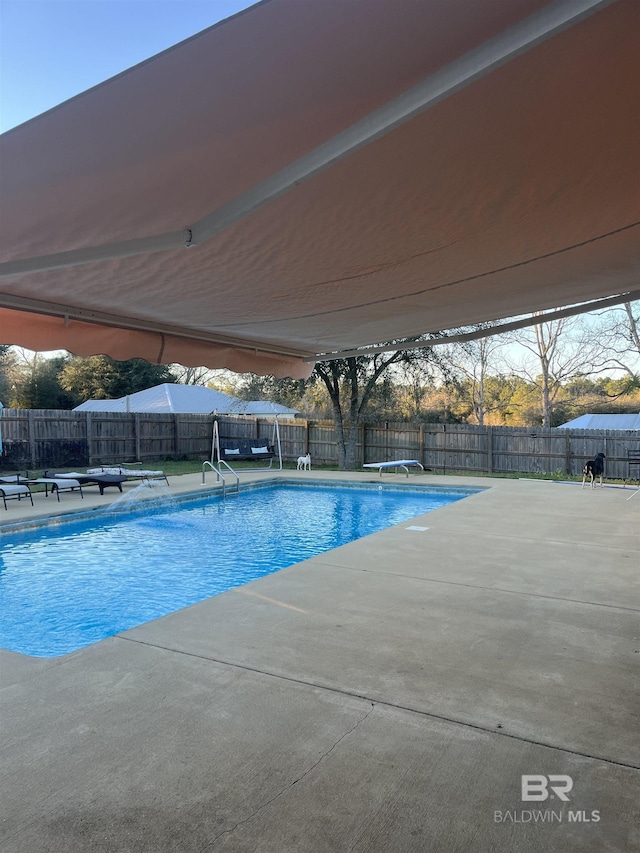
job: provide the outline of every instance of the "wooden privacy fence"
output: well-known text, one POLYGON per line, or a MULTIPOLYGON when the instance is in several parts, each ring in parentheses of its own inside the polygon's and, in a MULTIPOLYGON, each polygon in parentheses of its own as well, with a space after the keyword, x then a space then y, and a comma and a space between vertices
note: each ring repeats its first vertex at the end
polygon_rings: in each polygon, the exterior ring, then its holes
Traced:
POLYGON ((612 479, 626 479, 628 472, 627 451, 640 449, 640 431, 578 430, 521 428, 461 425, 457 424, 428 424, 418 425, 390 424, 368 426, 362 431, 365 457, 372 462, 403 458, 416 458, 426 467, 438 472, 508 473, 580 475, 585 461, 604 451, 606 458, 606 476, 612 479))
MULTIPOLYGON (((360 425, 357 452, 358 464, 405 458, 417 459, 427 468, 439 472, 580 474, 584 462, 602 451, 606 456, 606 477, 624 480, 627 476, 627 450, 640 451, 640 431, 607 431, 490 427, 450 424, 385 423, 360 425)), ((124 462, 182 458, 204 460, 210 458, 213 424, 212 415, 74 412, 57 410, 4 409, 0 420, 3 448, 0 463, 2 470, 12 470, 84 466, 124 462)), ((315 465, 337 465, 335 430, 333 422, 296 419, 279 422, 283 459, 290 461, 309 452, 315 465)), ((218 417, 221 438, 272 438, 273 420, 251 418, 218 417)))

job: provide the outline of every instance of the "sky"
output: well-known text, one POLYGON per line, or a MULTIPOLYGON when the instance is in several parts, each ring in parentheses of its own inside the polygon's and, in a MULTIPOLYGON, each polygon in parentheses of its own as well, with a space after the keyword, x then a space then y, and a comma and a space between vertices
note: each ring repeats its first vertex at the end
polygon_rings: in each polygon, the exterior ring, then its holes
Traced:
POLYGON ((0 0, 0 133, 30 119, 253 4, 254 0, 0 0))

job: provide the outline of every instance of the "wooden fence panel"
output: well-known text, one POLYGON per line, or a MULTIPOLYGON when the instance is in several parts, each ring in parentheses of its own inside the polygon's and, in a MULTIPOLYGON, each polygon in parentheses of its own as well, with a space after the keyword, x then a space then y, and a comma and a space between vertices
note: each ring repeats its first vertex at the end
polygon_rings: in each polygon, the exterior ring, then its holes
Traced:
POLYGON ((168 457, 180 455, 177 449, 176 421, 177 415, 169 413, 158 415, 142 414, 139 421, 140 433, 140 441, 139 439, 141 461, 148 459, 168 457))
POLYGON ((422 463, 427 469, 438 472, 457 471, 469 471, 478 473, 489 472, 491 468, 489 445, 490 431, 486 427, 474 428, 467 425, 447 424, 425 424, 422 429, 423 439, 422 463))
POLYGON ((315 421, 309 422, 308 451, 311 455, 313 464, 318 464, 337 465, 337 458, 335 425, 329 421, 315 421))
POLYGON ((86 425, 70 412, 59 412, 52 410, 27 410, 27 416, 30 439, 30 467, 34 468, 39 466, 41 460, 46 460, 46 466, 53 469, 68 465, 81 464, 84 458, 86 445, 86 425))
POLYGON ((213 421, 211 415, 185 415, 181 414, 176 417, 176 454, 186 458, 195 458, 210 459, 211 449, 213 430, 213 421))
POLYGON ((605 473, 608 478, 617 479, 625 479, 628 475, 627 450, 640 451, 640 431, 611 431, 580 430, 571 432, 571 473, 580 474, 585 461, 594 458, 595 454, 599 452, 605 453, 605 473))
MULTIPOLYGON (((279 426, 280 440, 283 457, 283 459, 294 460, 307 453, 306 444, 306 437, 308 432, 306 420, 302 422, 286 419, 288 420, 279 420, 279 426)), ((261 437, 268 437, 270 440, 273 433, 273 422, 261 420, 260 425, 261 437)))
POLYGON ((422 452, 421 441, 421 430, 417 425, 405 424, 404 429, 402 424, 385 423, 381 425, 366 425, 364 432, 364 438, 365 450, 363 462, 380 462, 392 459, 417 459, 421 461, 422 452))
POLYGON ((423 446, 421 463, 429 470, 446 472, 446 454, 445 450, 446 434, 444 428, 447 425, 433 424, 425 424, 423 427, 423 446))
POLYGON ((471 471, 480 473, 489 471, 487 440, 487 431, 485 427, 474 429, 467 425, 452 424, 454 425, 443 425, 441 444, 441 451, 445 458, 446 469, 450 471, 471 471))
POLYGON ((554 473, 558 470, 565 472, 567 456, 566 436, 554 430, 535 430, 503 428, 494 428, 492 432, 492 449, 493 471, 503 473, 554 473))
POLYGON ((135 418, 134 414, 92 412, 90 420, 91 432, 86 454, 91 456, 93 465, 111 464, 134 460, 136 456, 136 443, 134 431, 135 418))
POLYGON ((46 466, 51 468, 84 463, 86 444, 86 426, 76 413, 65 411, 49 410, 3 409, 0 423, 3 439, 3 450, 0 463, 4 469, 14 471, 46 466))
POLYGON ((218 417, 218 423, 219 431, 221 436, 229 439, 240 439, 245 438, 250 439, 255 438, 259 438, 258 423, 256 419, 228 417, 218 417))

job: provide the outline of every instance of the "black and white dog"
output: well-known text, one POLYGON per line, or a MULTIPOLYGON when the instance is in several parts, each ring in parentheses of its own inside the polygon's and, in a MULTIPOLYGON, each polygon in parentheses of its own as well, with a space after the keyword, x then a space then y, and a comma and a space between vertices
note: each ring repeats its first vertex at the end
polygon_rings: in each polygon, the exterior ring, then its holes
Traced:
POLYGON ((593 460, 587 462, 583 468, 583 475, 582 488, 584 488, 587 477, 590 477, 590 487, 594 489, 594 483, 596 478, 599 477, 601 488, 603 484, 604 463, 605 457, 605 453, 598 453, 593 460))

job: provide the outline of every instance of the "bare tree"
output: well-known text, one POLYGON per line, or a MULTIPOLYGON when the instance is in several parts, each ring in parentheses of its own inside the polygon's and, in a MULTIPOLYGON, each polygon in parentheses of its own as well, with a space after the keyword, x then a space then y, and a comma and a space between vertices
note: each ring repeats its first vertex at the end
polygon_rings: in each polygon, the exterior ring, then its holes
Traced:
POLYGON ((180 384, 207 386, 216 380, 219 374, 227 371, 210 369, 205 367, 187 367, 178 363, 170 365, 170 369, 175 377, 175 381, 180 384))
MULTIPOLYGON (((486 415, 503 406, 503 401, 490 401, 487 392, 487 380, 498 373, 497 355, 507 342, 505 335, 490 335, 474 340, 454 344, 449 347, 444 357, 449 363, 454 374, 462 375, 467 380, 465 384, 470 397, 469 403, 475 419, 480 426, 484 425, 486 415)), ((489 331, 496 325, 491 323, 482 323, 459 331, 463 332, 480 331, 489 331)))
POLYGON ((317 363, 313 374, 324 383, 330 397, 336 429, 338 460, 340 469, 353 469, 356 465, 356 454, 359 426, 363 421, 374 390, 386 371, 394 365, 400 364, 421 363, 425 372, 438 361, 438 357, 429 347, 414 350, 353 357, 331 361, 317 363))
POLYGON ((596 333, 613 367, 623 370, 636 383, 640 372, 640 301, 626 303, 598 314, 599 322, 595 327, 596 333))
POLYGON ((530 356, 517 363, 511 362, 509 366, 512 373, 525 379, 538 389, 540 395, 543 427, 551 426, 552 413, 560 401, 563 384, 572 378, 602 371, 610 368, 609 361, 601 342, 580 318, 565 318, 532 326, 514 333, 510 338, 530 356))

